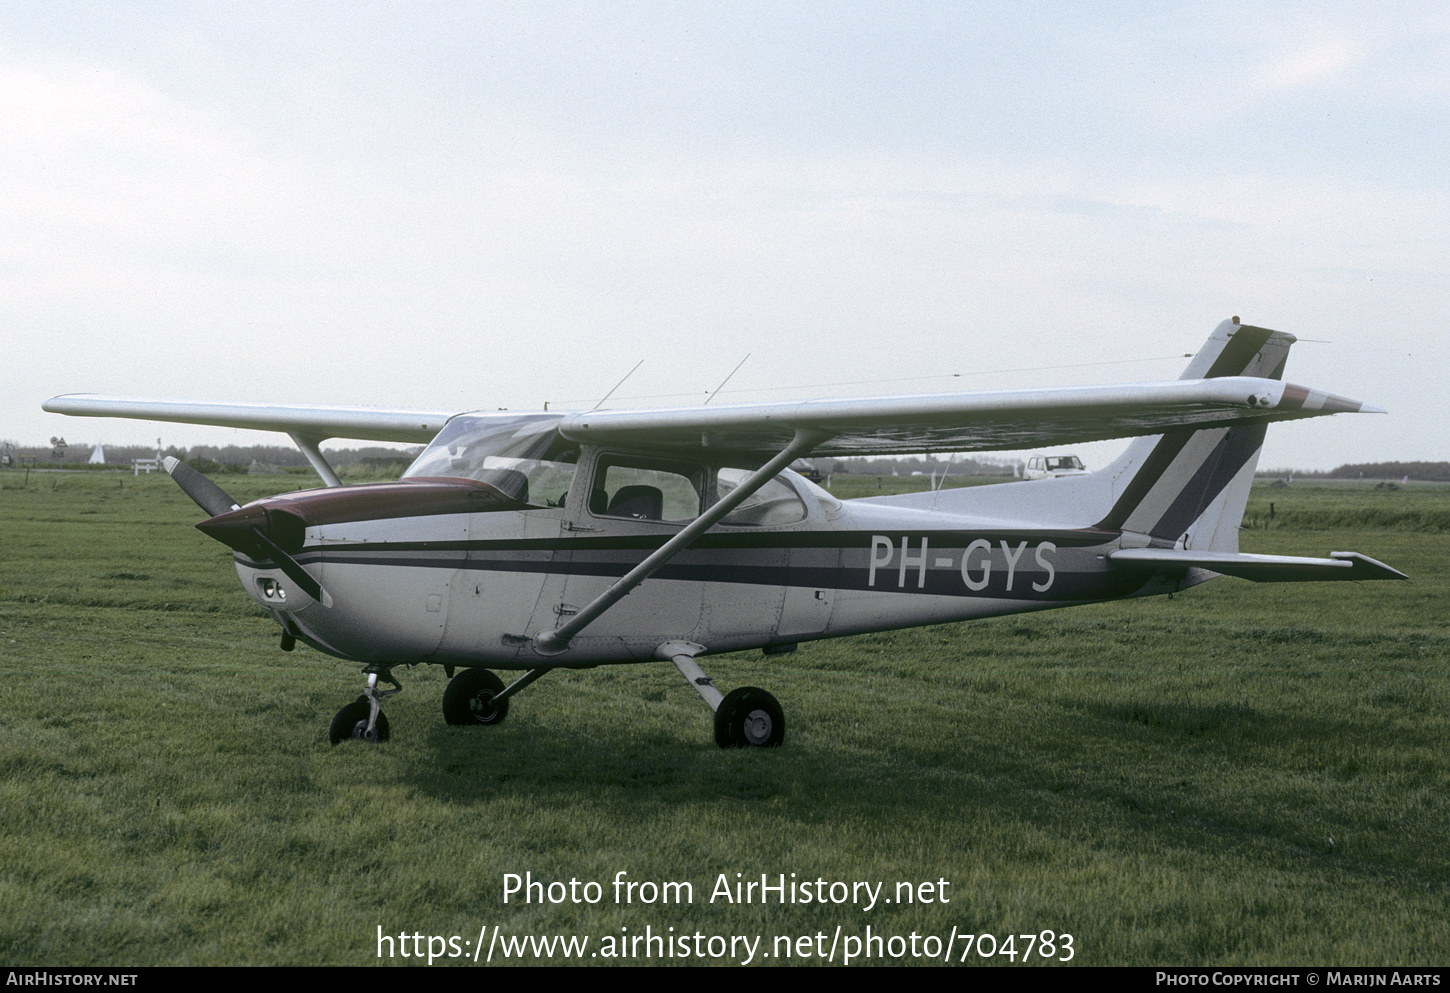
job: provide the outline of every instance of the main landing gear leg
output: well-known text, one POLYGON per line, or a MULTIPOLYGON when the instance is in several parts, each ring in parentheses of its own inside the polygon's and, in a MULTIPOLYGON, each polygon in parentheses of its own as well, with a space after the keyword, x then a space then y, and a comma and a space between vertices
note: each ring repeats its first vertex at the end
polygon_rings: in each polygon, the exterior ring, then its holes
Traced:
POLYGON ((357 700, 341 709, 335 716, 330 729, 330 739, 333 746, 346 739, 358 739, 376 743, 388 740, 390 733, 388 721, 381 709, 381 698, 401 692, 402 687, 390 673, 391 667, 371 665, 365 668, 367 679, 365 692, 357 700), (392 690, 378 690, 377 685, 380 678, 393 686, 392 690))
POLYGON ((772 694, 755 687, 741 687, 723 696, 695 661, 694 656, 705 651, 703 646, 686 642, 671 642, 660 646, 656 654, 670 660, 715 713, 714 727, 716 744, 722 748, 754 746, 775 748, 783 742, 785 727, 782 708, 772 694))

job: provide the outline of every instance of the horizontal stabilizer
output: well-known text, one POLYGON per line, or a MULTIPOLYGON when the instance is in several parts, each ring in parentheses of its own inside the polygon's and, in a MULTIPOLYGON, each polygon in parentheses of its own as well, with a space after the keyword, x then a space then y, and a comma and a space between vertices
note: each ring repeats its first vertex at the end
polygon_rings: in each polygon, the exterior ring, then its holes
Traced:
POLYGON ((1114 551, 1108 555, 1108 561, 1115 567, 1145 573, 1181 573, 1190 568, 1200 568, 1257 582, 1283 582, 1408 579, 1406 575, 1370 557, 1354 552, 1331 551, 1329 558, 1320 558, 1176 549, 1134 548, 1114 551))

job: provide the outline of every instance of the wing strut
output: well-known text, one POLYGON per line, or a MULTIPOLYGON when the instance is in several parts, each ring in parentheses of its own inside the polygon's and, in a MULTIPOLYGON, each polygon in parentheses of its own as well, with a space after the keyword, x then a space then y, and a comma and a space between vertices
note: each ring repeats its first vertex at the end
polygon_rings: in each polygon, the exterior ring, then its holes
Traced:
POLYGON ((717 523, 794 461, 831 437, 829 433, 804 428, 797 429, 792 440, 784 449, 698 518, 617 581, 560 627, 534 636, 532 650, 541 655, 555 655, 567 650, 570 640, 583 629, 717 523))
POLYGON ((314 469, 322 479, 325 485, 329 487, 340 487, 342 484, 332 468, 320 451, 319 445, 322 438, 295 431, 288 431, 289 436, 302 452, 314 469))

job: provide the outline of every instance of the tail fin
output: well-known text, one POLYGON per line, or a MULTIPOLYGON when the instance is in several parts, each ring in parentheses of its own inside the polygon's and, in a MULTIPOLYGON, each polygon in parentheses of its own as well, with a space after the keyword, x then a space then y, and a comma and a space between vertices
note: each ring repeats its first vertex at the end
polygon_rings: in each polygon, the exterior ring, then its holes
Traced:
MULTIPOLYGON (((1180 547, 1227 552, 1238 551, 1238 531, 1265 434, 1264 424, 1238 427, 1175 431, 1163 435, 1137 439, 1118 460, 1101 471, 1112 481, 1114 504, 1097 526, 1138 536, 1137 543, 1153 547, 1180 547)), ((1238 323, 1237 317, 1220 323, 1180 378, 1199 379, 1235 376, 1281 379, 1289 348, 1296 340, 1293 335, 1238 323)))

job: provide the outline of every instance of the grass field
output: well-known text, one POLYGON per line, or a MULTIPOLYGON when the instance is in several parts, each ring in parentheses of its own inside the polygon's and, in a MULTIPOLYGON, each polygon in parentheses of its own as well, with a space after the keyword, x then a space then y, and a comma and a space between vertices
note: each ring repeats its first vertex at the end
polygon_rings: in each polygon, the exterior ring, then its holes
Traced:
MULTIPOLYGON (((438 711, 445 675, 429 666, 399 672, 407 691, 388 701, 394 739, 380 747, 328 745, 328 721, 360 688, 358 668, 305 649, 279 652, 275 627, 239 589, 227 549, 194 531, 199 512, 168 478, 31 473, 28 489, 13 470, 0 478, 0 962, 31 965, 374 964, 379 933, 456 936, 469 957, 478 934, 588 936, 585 958, 633 935, 762 936, 754 962, 781 963, 776 937, 825 936, 898 936, 871 960, 948 935, 1070 933, 1074 964, 1443 964, 1450 961, 1450 781, 1446 757, 1450 594, 1450 489, 1326 483, 1255 489, 1243 536, 1244 550, 1321 555, 1335 548, 1365 552, 1409 573, 1413 583, 1258 585, 1226 578, 1177 596, 816 643, 790 655, 716 657, 706 667, 724 687, 761 684, 781 698, 790 728, 784 749, 721 751, 712 742, 708 710, 667 664, 551 674, 517 699, 506 724, 486 730, 445 726, 438 711), (736 905, 709 899, 718 877, 834 882, 935 883, 931 903, 736 905), (502 903, 505 873, 604 884, 597 904, 502 903), (610 883, 622 871, 630 881, 691 882, 691 904, 617 904, 610 883)), ((261 497, 287 478, 229 477, 221 481, 236 498, 261 497)), ((927 483, 892 479, 880 491, 927 483)))

